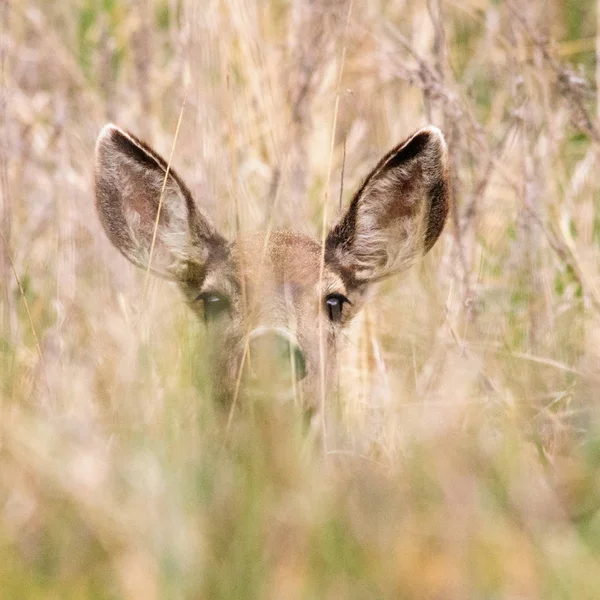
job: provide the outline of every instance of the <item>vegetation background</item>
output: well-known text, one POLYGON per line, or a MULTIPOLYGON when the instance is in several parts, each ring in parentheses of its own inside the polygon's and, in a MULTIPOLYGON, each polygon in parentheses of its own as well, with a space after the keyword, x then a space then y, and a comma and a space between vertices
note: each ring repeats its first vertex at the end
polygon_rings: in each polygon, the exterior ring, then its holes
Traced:
POLYGON ((598 175, 600 143, 600 6, 589 0, 268 0, 0 0, 0 599, 25 598, 241 598, 596 599, 600 597, 600 195, 598 175), (130 129, 169 157, 180 111, 184 110, 173 162, 215 221, 227 232, 289 222, 318 237, 324 210, 330 222, 383 151, 429 121, 446 131, 452 162, 455 200, 450 223, 434 250, 414 270, 387 282, 349 332, 336 391, 326 411, 327 444, 316 443, 295 420, 274 413, 244 413, 228 431, 207 398, 202 331, 170 285, 153 279, 145 295, 143 276, 110 246, 93 211, 92 172, 95 137, 108 120, 130 129))

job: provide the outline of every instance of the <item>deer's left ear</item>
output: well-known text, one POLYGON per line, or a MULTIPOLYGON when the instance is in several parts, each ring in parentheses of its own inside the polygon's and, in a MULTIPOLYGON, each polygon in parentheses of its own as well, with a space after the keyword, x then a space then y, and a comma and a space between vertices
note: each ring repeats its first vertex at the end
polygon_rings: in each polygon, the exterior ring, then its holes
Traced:
POLYGON ((102 131, 97 141, 95 169, 95 192, 98 215, 108 237, 117 249, 134 264, 166 278, 183 282, 193 273, 203 270, 211 253, 225 247, 225 241, 216 230, 209 218, 195 203, 188 189, 173 169, 168 169, 166 161, 149 147, 134 136, 113 125, 107 125, 102 131))
POLYGON ((353 199, 347 212, 329 234, 326 241, 327 260, 336 263, 343 269, 350 272, 356 283, 366 283, 378 280, 406 269, 421 255, 426 253, 435 243, 442 231, 447 217, 450 200, 450 181, 446 143, 440 130, 432 125, 418 131, 408 139, 385 155, 367 178, 353 199))

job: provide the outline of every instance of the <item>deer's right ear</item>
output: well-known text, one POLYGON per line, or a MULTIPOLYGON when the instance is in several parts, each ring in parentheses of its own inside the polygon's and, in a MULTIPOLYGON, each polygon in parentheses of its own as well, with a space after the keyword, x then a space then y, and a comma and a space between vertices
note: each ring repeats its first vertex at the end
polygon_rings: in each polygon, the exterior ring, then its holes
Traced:
POLYGON ((373 282, 406 269, 420 256, 430 249, 441 234, 447 217, 451 195, 447 148, 442 132, 435 127, 429 126, 418 131, 383 157, 367 178, 355 196, 347 212, 329 234, 326 241, 327 258, 349 274, 357 284, 373 282))
POLYGON ((198 269, 203 270, 210 254, 220 248, 225 248, 226 242, 217 232, 210 220, 196 205, 189 190, 177 175, 160 156, 132 135, 112 125, 106 125, 97 140, 95 168, 95 184, 96 206, 103 227, 110 240, 131 262, 145 269, 149 266, 154 273, 178 281, 186 280, 191 272, 197 273, 198 269))

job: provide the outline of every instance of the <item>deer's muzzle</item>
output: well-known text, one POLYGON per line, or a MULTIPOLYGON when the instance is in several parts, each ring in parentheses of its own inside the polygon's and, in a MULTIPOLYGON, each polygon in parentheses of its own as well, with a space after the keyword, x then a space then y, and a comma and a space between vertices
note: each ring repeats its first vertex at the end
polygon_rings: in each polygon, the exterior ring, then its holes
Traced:
POLYGON ((267 327, 258 327, 249 334, 248 359, 247 368, 251 378, 267 386, 284 386, 301 380, 307 375, 305 354, 292 334, 283 328, 267 327))

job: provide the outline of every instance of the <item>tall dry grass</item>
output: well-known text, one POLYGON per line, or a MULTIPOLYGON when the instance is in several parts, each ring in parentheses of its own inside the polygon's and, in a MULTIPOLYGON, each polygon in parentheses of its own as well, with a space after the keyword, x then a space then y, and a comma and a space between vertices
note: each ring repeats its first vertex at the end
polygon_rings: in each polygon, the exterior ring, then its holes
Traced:
POLYGON ((0 319, 0 598, 464 598, 545 599, 598 598, 600 587, 600 456, 598 397, 600 390, 600 232, 598 176, 600 126, 596 78, 597 8, 592 1, 394 0, 382 1, 258 0, 65 0, 61 2, 0 0, 0 319), (290 223, 318 237, 324 210, 331 221, 381 153, 420 126, 432 121, 446 132, 451 153, 456 201, 448 227, 432 253, 414 270, 386 283, 348 333, 337 389, 327 403, 325 452, 296 420, 273 410, 241 415, 228 435, 208 398, 203 326, 193 320, 169 284, 153 280, 144 296, 144 277, 110 247, 94 214, 92 192, 93 143, 100 128, 109 119, 140 134, 168 157, 183 104, 183 122, 173 162, 220 227, 227 232, 290 223), (329 172, 331 130, 335 121, 333 165, 329 172))

